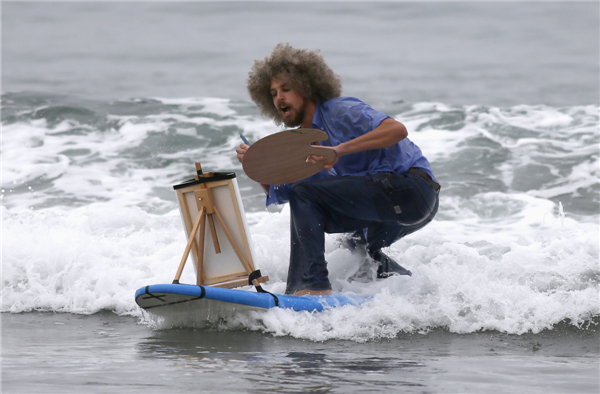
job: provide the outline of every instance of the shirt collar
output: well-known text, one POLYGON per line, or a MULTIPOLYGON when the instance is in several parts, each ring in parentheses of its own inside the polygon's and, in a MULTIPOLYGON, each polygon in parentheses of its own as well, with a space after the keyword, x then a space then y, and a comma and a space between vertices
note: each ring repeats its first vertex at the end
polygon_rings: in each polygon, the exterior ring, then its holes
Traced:
POLYGON ((323 125, 321 113, 321 104, 317 103, 315 107, 315 110, 312 122, 312 128, 323 130, 323 125))

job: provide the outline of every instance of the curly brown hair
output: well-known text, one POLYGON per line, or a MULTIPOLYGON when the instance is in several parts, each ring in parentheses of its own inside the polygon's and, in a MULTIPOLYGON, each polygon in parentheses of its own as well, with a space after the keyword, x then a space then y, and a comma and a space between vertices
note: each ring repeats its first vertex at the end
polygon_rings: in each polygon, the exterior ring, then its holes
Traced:
POLYGON ((279 75, 304 97, 318 103, 340 96, 342 91, 341 80, 325 62, 318 50, 297 49, 288 44, 279 43, 273 50, 270 57, 266 57, 263 61, 257 60, 254 63, 247 80, 247 88, 252 100, 258 107, 262 115, 273 119, 277 125, 283 124, 283 117, 274 105, 270 89, 272 78, 279 75))

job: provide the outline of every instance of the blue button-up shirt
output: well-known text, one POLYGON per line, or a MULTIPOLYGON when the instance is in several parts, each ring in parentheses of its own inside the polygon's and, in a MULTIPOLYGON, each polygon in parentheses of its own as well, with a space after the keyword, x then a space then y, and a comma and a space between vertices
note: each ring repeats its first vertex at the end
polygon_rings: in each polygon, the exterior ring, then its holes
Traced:
MULTIPOLYGON (((437 182, 431 170, 430 164, 421 151, 419 147, 407 138, 388 148, 364 151, 341 157, 330 173, 324 170, 313 176, 304 180, 284 185, 271 185, 267 201, 267 205, 274 203, 284 203, 289 201, 289 192, 295 183, 332 176, 361 176, 383 172, 403 173, 412 167, 419 168, 428 174, 433 180, 437 182)), ((311 127, 328 133, 329 139, 321 142, 322 145, 335 146, 361 136, 375 129, 390 116, 375 110, 363 102, 353 97, 339 97, 317 104, 311 127)))

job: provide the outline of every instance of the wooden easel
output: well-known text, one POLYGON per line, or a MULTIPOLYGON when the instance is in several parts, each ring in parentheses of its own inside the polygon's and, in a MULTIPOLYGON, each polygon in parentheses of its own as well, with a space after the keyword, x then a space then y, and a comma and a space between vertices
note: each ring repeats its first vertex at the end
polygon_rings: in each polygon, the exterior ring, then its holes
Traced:
MULTIPOLYGON (((255 271, 246 234, 234 189, 231 183, 232 179, 224 180, 215 180, 215 172, 203 173, 200 162, 195 163, 197 175, 194 177, 197 182, 192 181, 190 186, 178 190, 178 197, 188 235, 188 241, 176 274, 173 283, 178 284, 190 252, 193 251, 196 265, 196 284, 230 288, 248 285, 248 276, 255 271), (243 271, 234 272, 220 277, 207 277, 204 257, 205 252, 206 224, 207 220, 213 242, 214 250, 217 255, 221 253, 221 246, 219 242, 217 231, 217 223, 226 237, 243 267, 243 271), (229 189, 229 196, 233 201, 233 207, 236 211, 238 226, 237 230, 241 236, 246 256, 238 245, 215 203, 212 188, 224 187, 229 189), (193 193, 198 212, 191 228, 189 230, 190 220, 189 193, 193 193)), ((253 280, 253 284, 257 285, 268 280, 268 277, 260 277, 253 280)))

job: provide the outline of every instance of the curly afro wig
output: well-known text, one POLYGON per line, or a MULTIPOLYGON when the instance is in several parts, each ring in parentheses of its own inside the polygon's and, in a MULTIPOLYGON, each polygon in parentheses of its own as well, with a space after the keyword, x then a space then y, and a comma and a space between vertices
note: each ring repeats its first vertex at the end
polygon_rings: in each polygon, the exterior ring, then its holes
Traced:
POLYGON ((273 119, 277 125, 283 124, 283 118, 273 103, 273 99, 270 90, 272 77, 279 76, 304 97, 317 103, 341 96, 341 79, 325 62, 318 50, 297 49, 287 44, 280 43, 273 50, 270 57, 266 57, 263 61, 256 60, 249 74, 247 81, 247 88, 251 98, 258 107, 262 115, 273 119))

